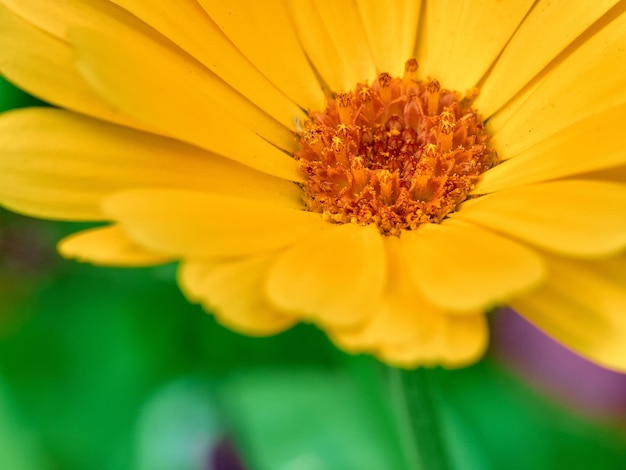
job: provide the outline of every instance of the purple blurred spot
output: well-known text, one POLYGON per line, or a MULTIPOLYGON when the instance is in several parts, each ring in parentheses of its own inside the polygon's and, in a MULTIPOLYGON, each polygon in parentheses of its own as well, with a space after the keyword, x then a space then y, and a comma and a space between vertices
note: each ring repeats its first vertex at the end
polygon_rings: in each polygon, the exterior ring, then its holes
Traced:
POLYGON ((227 438, 223 438, 211 451, 211 453, 207 470, 245 470, 245 468, 232 441, 227 438))
POLYGON ((54 245, 50 243, 50 238, 41 222, 24 218, 10 223, 0 222, 0 258, 3 264, 10 270, 14 270, 21 274, 32 274, 44 272, 52 267, 57 257, 54 245))
POLYGON ((584 413, 608 419, 623 419, 626 415, 626 375, 600 367, 583 358, 552 339, 511 309, 507 308, 493 316, 493 348, 495 353, 523 377, 544 392, 584 413))

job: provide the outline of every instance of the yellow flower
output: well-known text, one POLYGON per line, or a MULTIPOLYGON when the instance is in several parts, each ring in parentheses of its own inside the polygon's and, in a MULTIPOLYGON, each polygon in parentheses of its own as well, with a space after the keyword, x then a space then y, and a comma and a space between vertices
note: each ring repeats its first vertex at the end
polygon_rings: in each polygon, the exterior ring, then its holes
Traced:
POLYGON ((64 255, 105 265, 139 266, 180 260, 179 282, 184 293, 213 312, 221 323, 247 334, 274 334, 301 320, 319 325, 344 350, 370 353, 391 364, 409 367, 436 364, 452 367, 470 363, 482 356, 488 339, 484 311, 506 303, 572 349, 605 366, 626 371, 626 172, 626 4, 615 0, 569 3, 544 0, 392 1, 365 0, 231 1, 194 0, 0 0, 0 71, 30 93, 61 107, 11 111, 0 117, 0 203, 13 210, 48 219, 106 221, 108 226, 76 234, 59 244, 64 255))

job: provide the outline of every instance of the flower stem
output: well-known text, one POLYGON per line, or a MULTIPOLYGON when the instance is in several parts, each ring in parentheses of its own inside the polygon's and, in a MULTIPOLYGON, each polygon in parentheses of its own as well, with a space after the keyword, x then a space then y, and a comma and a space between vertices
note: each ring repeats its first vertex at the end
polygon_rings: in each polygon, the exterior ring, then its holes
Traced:
POLYGON ((390 367, 390 384, 396 410, 396 418, 400 429, 400 433, 407 463, 409 470, 450 470, 439 425, 437 402, 433 394, 432 372, 425 368, 409 371, 390 367))

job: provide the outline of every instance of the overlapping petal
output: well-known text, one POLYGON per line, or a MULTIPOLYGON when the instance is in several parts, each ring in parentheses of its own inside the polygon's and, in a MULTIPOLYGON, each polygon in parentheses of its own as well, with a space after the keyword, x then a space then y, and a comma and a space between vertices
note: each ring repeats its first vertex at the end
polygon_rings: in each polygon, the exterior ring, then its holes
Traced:
POLYGON ((546 257, 549 274, 545 283, 529 294, 511 301, 511 306, 540 328, 580 354, 607 367, 626 372, 626 317, 623 312, 626 301, 626 293, 623 286, 626 281, 626 260, 623 255, 615 258, 605 260, 584 262, 555 257, 546 257))
POLYGON ((399 239, 394 237, 389 237, 384 239, 387 259, 387 273, 386 286, 377 307, 361 326, 349 328, 331 328, 331 338, 342 348, 355 352, 368 352, 377 355, 384 360, 402 367, 414 367, 418 365, 428 365, 443 364, 447 367, 457 367, 472 362, 483 353, 487 343, 487 326, 483 315, 479 311, 467 312, 462 316, 452 315, 428 302, 414 284, 409 268, 410 260, 406 258, 399 239))
POLYGON ((161 0, 157 2, 148 2, 140 0, 113 0, 116 4, 120 5, 151 26, 200 62, 218 76, 226 83, 238 91, 261 109, 285 126, 291 128, 295 119, 305 119, 305 113, 278 88, 272 85, 229 39, 219 27, 204 11, 196 0, 161 0))
MULTIPOLYGON (((623 117, 626 113, 626 105, 623 104, 591 116, 547 138, 487 171, 476 186, 474 193, 479 194, 510 189, 526 184, 543 182, 573 176, 626 164, 626 136, 623 132, 623 117)), ((502 152, 506 155, 506 149, 502 152)))
POLYGON ((508 298, 511 294, 526 290, 535 285, 543 278, 543 267, 540 257, 527 247, 474 225, 451 220, 440 224, 427 224, 416 231, 403 233, 400 241, 405 256, 409 263, 409 273, 424 297, 440 308, 460 312, 474 312, 492 307, 508 298))
POLYGON ((190 301, 200 303, 209 311, 213 312, 219 322, 230 328, 248 335, 266 335, 275 334, 293 325, 297 319, 280 312, 268 302, 264 295, 263 284, 267 270, 274 258, 273 254, 239 259, 208 262, 199 260, 190 260, 181 264, 178 277, 181 288, 190 301))
POLYGON ((323 104, 323 95, 314 72, 302 50, 282 0, 268 0, 261 2, 250 0, 242 0, 235 2, 220 2, 200 0, 198 1, 219 27, 256 68, 289 97, 305 109, 319 109, 323 104))
POLYGON ((365 29, 358 13, 355 0, 350 0, 338 2, 333 0, 315 0, 315 5, 328 34, 339 54, 344 60, 346 69, 344 74, 351 82, 351 87, 356 83, 372 80, 376 75, 376 69, 373 56, 369 46, 365 29))
MULTIPOLYGON (((549 138, 562 138, 563 131, 572 138, 572 125, 581 121, 592 123, 597 117, 600 121, 595 129, 588 129, 592 132, 577 139, 585 138, 588 144, 602 145, 619 139, 622 133, 618 132, 611 135, 593 135, 595 130, 607 124, 601 116, 607 116, 607 110, 613 109, 623 115, 623 105, 626 101, 626 12, 622 11, 619 15, 605 26, 562 61, 551 68, 533 92, 529 93, 519 105, 499 112, 489 120, 489 128, 494 136, 492 143, 503 158, 507 159, 518 155, 528 148, 549 138)), ((582 150, 571 155, 588 153, 582 150)), ((617 121, 622 120, 615 115, 617 121)), ((578 129, 580 133, 586 130, 578 129)))
POLYGON ((143 187, 168 187, 192 189, 238 196, 290 207, 301 207, 299 189, 290 182, 261 173, 227 159, 174 140, 99 121, 58 109, 42 108, 13 111, 0 116, 0 196, 4 205, 28 214, 40 217, 75 220, 102 220, 106 218, 100 207, 103 198, 119 190, 143 187))
POLYGON ((611 182, 576 180, 565 180, 524 186, 495 193, 464 202, 460 210, 453 214, 454 218, 477 223, 510 236, 563 255, 578 257, 588 257, 614 254, 626 246, 626 185, 611 182))
POLYGON ((539 0, 518 28, 492 69, 486 77, 481 87, 481 93, 474 104, 487 118, 496 111, 522 89, 554 59, 560 54, 597 20, 617 4, 619 0, 607 0, 571 3, 566 0, 539 0))
POLYGON ((303 238, 321 234, 330 227, 318 214, 236 197, 187 190, 161 189, 136 189, 113 194, 103 201, 103 210, 111 219, 121 223, 132 240, 152 250, 178 257, 207 259, 237 257, 270 251, 292 245, 303 238))
POLYGON ((12 81, 16 82, 30 93, 48 102, 80 113, 132 127, 147 127, 122 114, 94 91, 74 67, 74 55, 68 43, 61 39, 50 35, 17 16, 0 3, 0 73, 12 81))
POLYGON ((135 243, 129 238, 121 227, 116 225, 103 227, 82 231, 64 238, 58 245, 58 250, 63 256, 99 265, 110 266, 148 266, 161 264, 174 261, 174 259, 158 253, 152 252, 135 243))
POLYGON ((385 345, 376 354, 384 361, 401 367, 412 368, 420 366, 430 366, 441 365, 448 368, 456 368, 469 365, 477 361, 484 355, 488 342, 488 327, 486 319, 482 314, 467 316, 446 316, 440 311, 441 318, 440 329, 427 342, 423 343, 412 341, 399 345, 385 345))
POLYGON ((417 44, 417 58, 420 65, 420 74, 424 77, 430 76, 435 77, 442 82, 442 86, 463 92, 476 86, 513 34, 532 5, 533 0, 519 0, 503 2, 498 0, 437 0, 426 2, 425 17, 417 44))
POLYGON ((386 274, 383 242, 376 228, 372 225, 364 227, 351 224, 332 226, 332 229, 310 236, 279 255, 269 272, 266 287, 266 291, 271 302, 287 312, 299 312, 303 316, 324 325, 345 326, 357 324, 369 316, 382 293, 386 274))
POLYGON ((381 2, 377 0, 357 0, 357 5, 377 72, 386 72, 394 76, 400 76, 404 73, 404 62, 415 55, 416 37, 419 23, 421 2, 405 0, 390 2, 381 2))
POLYGON ((371 314, 363 324, 352 328, 340 328, 333 330, 333 338, 346 349, 358 351, 373 351, 384 344, 396 344, 414 341, 422 343, 428 338, 436 328, 437 320, 430 315, 430 308, 420 294, 412 280, 408 268, 408 264, 400 245, 400 240, 395 237, 388 237, 384 239, 386 261, 386 277, 384 290, 371 314))
POLYGON ((151 28, 123 9, 107 1, 83 2, 77 0, 18 2, 5 0, 11 9, 26 17, 29 21, 70 44, 73 49, 77 68, 90 86, 112 106, 146 127, 216 152, 268 173, 292 179, 298 178, 290 158, 267 141, 286 150, 292 150, 296 139, 289 129, 275 120, 194 59, 151 28))
POLYGON ((88 81, 102 96, 129 115, 157 130, 162 134, 197 145, 259 170, 296 181, 298 177, 292 158, 267 141, 286 148, 294 146, 295 138, 291 133, 194 61, 133 29, 124 30, 124 36, 118 31, 105 32, 83 29, 72 30, 72 43, 77 50, 78 66, 88 81))
POLYGON ((323 81, 325 86, 331 90, 348 90, 356 83, 352 79, 352 73, 348 67, 349 59, 341 55, 326 27, 315 2, 311 0, 302 0, 298 2, 285 2, 291 21, 294 25, 298 40, 301 44, 304 52, 313 65, 323 81))

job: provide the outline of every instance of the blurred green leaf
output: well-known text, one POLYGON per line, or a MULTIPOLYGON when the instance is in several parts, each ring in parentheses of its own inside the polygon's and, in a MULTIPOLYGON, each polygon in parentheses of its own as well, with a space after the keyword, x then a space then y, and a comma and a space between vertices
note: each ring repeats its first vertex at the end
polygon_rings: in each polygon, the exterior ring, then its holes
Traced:
POLYGON ((150 290, 160 284, 144 272, 145 282, 133 271, 119 271, 113 278, 103 271, 101 276, 80 275, 85 267, 79 267, 74 271, 38 287, 20 308, 36 312, 19 330, 0 344, 0 368, 14 391, 16 403, 40 432, 54 460, 62 462, 61 468, 97 468, 120 468, 121 462, 128 462, 132 447, 135 415, 146 394, 156 385, 177 373, 181 367, 186 367, 186 357, 172 350, 172 339, 185 328, 183 320, 171 315, 154 320, 162 309, 167 309, 176 293, 173 287, 158 296, 150 296, 150 290))
MULTIPOLYGON (((145 401, 161 386, 174 378, 190 374, 197 374, 217 379, 241 367, 287 364, 297 367, 301 364, 333 364, 338 355, 318 330, 305 326, 273 338, 248 338, 229 331, 216 324, 213 317, 185 301, 174 282, 175 266, 170 265, 147 269, 122 269, 98 268, 61 260, 57 266, 56 276, 43 278, 31 287, 30 295, 11 305, 24 320, 20 327, 6 333, 0 342, 0 375, 4 376, 14 396, 16 409, 26 417, 38 434, 48 457, 62 469, 112 469, 127 468, 134 452, 136 424, 145 401)), ((73 227, 69 224, 53 224, 61 236, 73 227)))
POLYGON ((0 380, 0 468, 4 469, 27 470, 39 470, 44 468, 44 460, 43 455, 36 439, 36 435, 22 422, 18 418, 15 414, 15 408, 3 382, 0 380))
MULTIPOLYGON (((405 469, 398 437, 389 423, 389 410, 373 410, 391 402, 386 387, 380 385, 385 378, 379 374, 369 374, 367 380, 354 381, 355 373, 346 368, 336 371, 313 369, 286 370, 259 369, 242 372, 225 382, 222 395, 242 451, 253 469, 341 469, 345 468, 384 469, 405 469)), ((443 430, 453 470, 551 470, 557 468, 579 469, 600 468, 604 470, 622 469, 626 460, 626 433, 612 425, 592 421, 575 415, 538 395, 492 360, 487 360, 473 367, 454 371, 434 369, 435 387, 439 397, 443 430)), ((369 364, 369 371, 377 370, 369 364)))
POLYGON ((285 469, 319 470, 364 469, 372 470, 401 469, 405 467, 393 427, 368 405, 371 398, 370 391, 358 386, 346 372, 307 368, 291 369, 271 369, 245 370, 227 380, 222 387, 222 401, 231 412, 230 417, 236 433, 237 441, 241 446, 250 468, 262 470, 285 469))
POLYGON ((438 371, 441 402, 444 412, 447 436, 457 470, 485 470, 489 469, 526 470, 549 470, 561 468, 586 470, 592 468, 607 470, 624 468, 626 460, 626 433, 614 426, 588 420, 573 414, 533 392, 529 387, 493 361, 487 360, 472 367, 453 371, 438 371))
POLYGON ((137 461, 133 468, 140 470, 196 470, 205 468, 212 448, 216 445, 222 436, 221 419, 214 403, 211 388, 206 380, 199 377, 184 377, 169 383, 159 389, 143 406, 138 420, 137 461))

